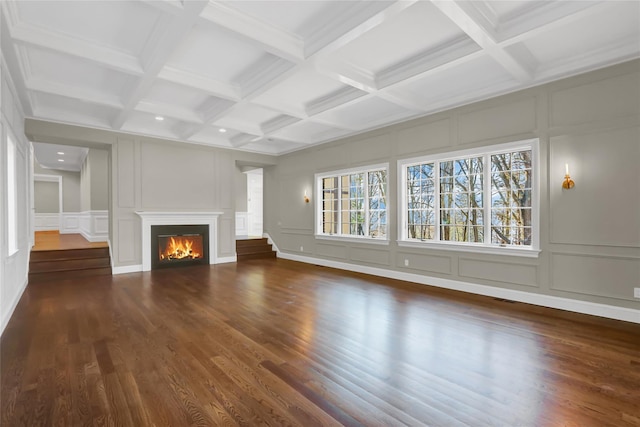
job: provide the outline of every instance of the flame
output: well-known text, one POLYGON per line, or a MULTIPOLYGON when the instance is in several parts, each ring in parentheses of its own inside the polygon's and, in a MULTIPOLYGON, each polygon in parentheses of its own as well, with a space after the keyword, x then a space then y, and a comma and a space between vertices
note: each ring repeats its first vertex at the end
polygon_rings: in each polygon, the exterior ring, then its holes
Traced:
POLYGON ((194 240, 188 237, 176 236, 171 236, 168 241, 164 252, 160 252, 160 260, 194 259, 201 258, 201 254, 194 250, 194 240))

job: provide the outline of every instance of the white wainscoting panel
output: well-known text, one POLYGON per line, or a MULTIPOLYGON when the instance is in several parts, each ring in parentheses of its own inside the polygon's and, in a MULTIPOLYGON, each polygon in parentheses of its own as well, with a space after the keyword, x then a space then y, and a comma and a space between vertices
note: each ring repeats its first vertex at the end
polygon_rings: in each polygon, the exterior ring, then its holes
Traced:
POLYGON ((34 218, 35 222, 35 231, 60 230, 60 214, 56 213, 36 213, 34 218))
POLYGON ((235 212, 235 232, 236 236, 248 236, 248 212, 235 212))
POLYGON ((65 212, 61 214, 60 223, 60 234, 80 234, 80 219, 81 213, 77 212, 65 212))
POLYGON ((89 242, 108 241, 108 226, 109 220, 108 211, 104 210, 83 211, 79 216, 80 227, 79 231, 89 242))

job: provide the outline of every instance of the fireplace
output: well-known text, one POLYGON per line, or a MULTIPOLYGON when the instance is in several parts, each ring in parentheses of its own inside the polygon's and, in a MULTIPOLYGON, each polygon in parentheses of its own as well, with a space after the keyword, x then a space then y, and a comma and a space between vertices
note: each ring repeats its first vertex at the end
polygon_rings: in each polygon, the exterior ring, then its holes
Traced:
MULTIPOLYGON (((154 241, 152 246, 151 228, 157 226, 185 226, 189 225, 206 226, 208 233, 207 239, 202 241, 203 251, 205 258, 202 263, 216 264, 221 261, 217 254, 218 226, 218 219, 223 212, 170 212, 148 211, 137 211, 136 213, 142 220, 141 229, 142 271, 150 271, 152 268, 152 259, 159 256, 158 242, 154 241)), ((179 262, 173 262, 168 265, 189 265, 189 261, 184 260, 179 262)), ((178 230, 177 234, 197 234, 192 231, 182 231, 178 230)), ((164 232, 163 235, 171 234, 174 232, 164 232)))
POLYGON ((151 225, 151 269, 156 269, 181 266, 188 266, 204 264, 209 264, 209 226, 206 224, 198 225, 151 225))

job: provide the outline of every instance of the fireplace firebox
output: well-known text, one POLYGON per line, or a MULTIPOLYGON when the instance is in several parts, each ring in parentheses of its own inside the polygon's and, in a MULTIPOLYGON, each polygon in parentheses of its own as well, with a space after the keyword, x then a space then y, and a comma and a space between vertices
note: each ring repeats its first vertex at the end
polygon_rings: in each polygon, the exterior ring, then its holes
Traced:
POLYGON ((209 225, 204 224, 200 225, 151 225, 151 269, 157 269, 184 266, 188 266, 204 264, 209 264, 209 225))

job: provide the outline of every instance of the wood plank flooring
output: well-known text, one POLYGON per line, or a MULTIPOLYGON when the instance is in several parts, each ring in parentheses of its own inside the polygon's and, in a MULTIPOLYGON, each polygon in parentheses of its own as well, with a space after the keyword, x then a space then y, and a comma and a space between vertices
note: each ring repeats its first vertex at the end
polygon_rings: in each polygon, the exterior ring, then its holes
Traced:
POLYGON ((57 231, 37 231, 35 233, 33 251, 61 250, 72 249, 99 248, 109 247, 107 242, 90 242, 84 238, 81 234, 61 234, 57 231))
POLYGON ((1 426, 216 426, 364 426, 640 426, 640 325, 581 315, 281 260, 253 260, 244 263, 194 267, 29 285, 0 341, 1 426))

